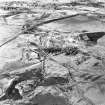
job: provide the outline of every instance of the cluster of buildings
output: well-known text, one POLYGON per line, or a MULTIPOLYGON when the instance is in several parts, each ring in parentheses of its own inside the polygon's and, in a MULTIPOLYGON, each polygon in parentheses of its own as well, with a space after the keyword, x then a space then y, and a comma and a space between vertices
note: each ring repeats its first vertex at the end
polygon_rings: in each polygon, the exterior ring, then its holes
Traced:
POLYGON ((39 2, 33 2, 19 1, 12 1, 10 2, 5 2, 1 5, 0 6, 1 8, 8 9, 21 8, 33 8, 38 6, 39 4, 39 2))

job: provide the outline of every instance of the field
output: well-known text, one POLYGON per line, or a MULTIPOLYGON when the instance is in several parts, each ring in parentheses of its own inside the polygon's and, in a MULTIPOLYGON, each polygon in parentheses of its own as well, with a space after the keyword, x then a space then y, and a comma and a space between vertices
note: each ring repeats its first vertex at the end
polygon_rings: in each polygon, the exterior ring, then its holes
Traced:
POLYGON ((101 2, 89 0, 77 0, 74 2, 71 0, 66 1, 60 0, 40 1, 34 0, 30 1, 16 1, 12 0, 14 1, 1 2, 0 7, 0 105, 105 105, 105 35, 105 4, 103 1, 101 2))

